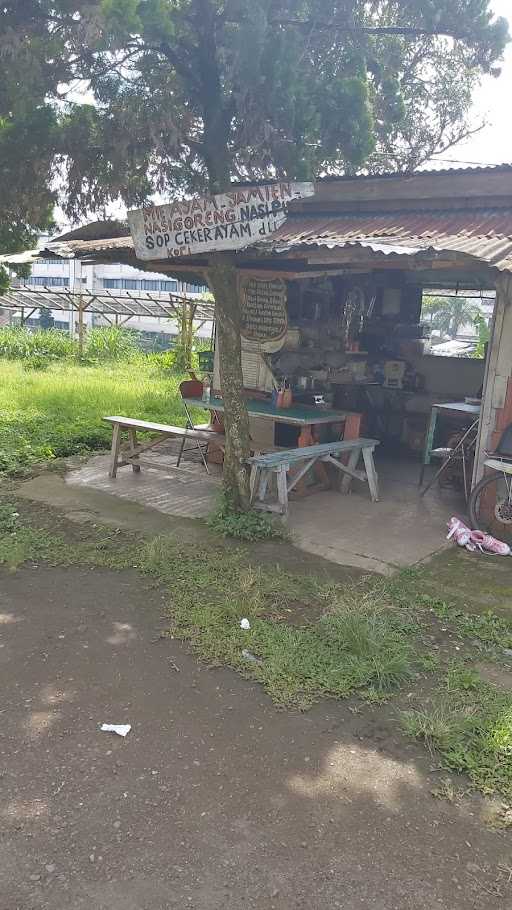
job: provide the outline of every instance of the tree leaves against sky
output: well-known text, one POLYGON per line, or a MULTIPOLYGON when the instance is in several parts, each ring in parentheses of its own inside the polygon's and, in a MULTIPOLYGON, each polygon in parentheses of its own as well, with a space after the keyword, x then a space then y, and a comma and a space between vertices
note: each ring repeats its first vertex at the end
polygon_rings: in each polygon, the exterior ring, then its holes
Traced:
POLYGON ((27 233, 46 225, 54 198, 49 188, 57 165, 66 176, 60 187, 69 214, 77 216, 120 197, 129 205, 138 205, 156 191, 167 195, 221 189, 231 180, 270 177, 310 178, 316 174, 413 167, 466 132, 471 93, 482 74, 492 72, 504 48, 507 32, 505 20, 493 22, 488 0, 285 0, 4 0, 0 24, 0 191, 7 202, 1 215, 0 245, 26 243, 27 233), (458 35, 458 39, 437 35, 378 35, 362 32, 359 27, 406 27, 458 35), (78 85, 89 88, 95 103, 79 104, 67 101, 63 90, 78 85))

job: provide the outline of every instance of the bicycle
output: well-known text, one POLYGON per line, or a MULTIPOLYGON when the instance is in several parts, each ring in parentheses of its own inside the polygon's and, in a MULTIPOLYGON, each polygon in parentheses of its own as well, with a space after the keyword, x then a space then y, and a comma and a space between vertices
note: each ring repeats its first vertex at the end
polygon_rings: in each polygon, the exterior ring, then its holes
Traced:
POLYGON ((483 465, 493 472, 485 475, 471 492, 468 503, 468 509, 472 528, 492 534, 499 539, 509 543, 512 539, 512 423, 504 431, 496 450, 488 455, 483 465))

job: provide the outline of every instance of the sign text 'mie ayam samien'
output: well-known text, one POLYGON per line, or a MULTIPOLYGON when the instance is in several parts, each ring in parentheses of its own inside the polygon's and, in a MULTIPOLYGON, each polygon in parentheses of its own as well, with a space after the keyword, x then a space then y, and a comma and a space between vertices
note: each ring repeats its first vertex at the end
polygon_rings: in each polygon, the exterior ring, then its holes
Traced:
POLYGON ((282 182, 260 186, 234 188, 228 193, 175 201, 168 204, 143 208, 127 213, 137 258, 144 260, 165 259, 211 252, 240 250, 263 239, 277 230, 286 219, 288 205, 292 200, 313 194, 314 188, 312 183, 282 182))

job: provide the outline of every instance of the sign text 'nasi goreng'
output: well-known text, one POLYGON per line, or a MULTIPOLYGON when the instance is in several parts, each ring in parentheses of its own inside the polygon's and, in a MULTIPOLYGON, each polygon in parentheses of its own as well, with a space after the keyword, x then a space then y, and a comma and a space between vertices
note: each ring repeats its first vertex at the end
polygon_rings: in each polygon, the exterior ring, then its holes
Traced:
POLYGON ((211 252, 240 250, 267 237, 278 229, 286 219, 288 206, 291 201, 314 194, 313 183, 280 182, 267 185, 235 188, 228 193, 175 201, 168 204, 143 208, 128 213, 128 219, 137 257, 143 260, 165 259, 211 252))

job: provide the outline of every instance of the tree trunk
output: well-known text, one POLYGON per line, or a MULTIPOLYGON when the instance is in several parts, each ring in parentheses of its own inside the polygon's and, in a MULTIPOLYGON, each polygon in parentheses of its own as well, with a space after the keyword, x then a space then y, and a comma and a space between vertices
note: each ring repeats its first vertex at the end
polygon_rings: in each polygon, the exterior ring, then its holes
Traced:
POLYGON ((214 296, 217 316, 217 338, 219 349, 220 383, 225 407, 224 415, 226 438, 223 481, 225 490, 236 509, 247 510, 250 505, 249 478, 246 460, 249 455, 250 441, 248 412, 242 395, 243 381, 241 354, 240 313, 238 290, 238 279, 234 256, 229 254, 218 253, 211 255, 207 275, 210 288, 214 296))

